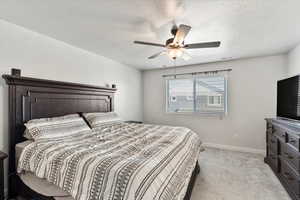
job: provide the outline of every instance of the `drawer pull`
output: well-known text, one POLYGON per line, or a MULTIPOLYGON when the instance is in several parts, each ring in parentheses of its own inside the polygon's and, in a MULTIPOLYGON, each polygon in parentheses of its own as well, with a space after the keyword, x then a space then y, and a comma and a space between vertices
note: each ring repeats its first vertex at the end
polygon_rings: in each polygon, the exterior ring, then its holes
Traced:
POLYGON ((288 177, 288 180, 292 181, 295 180, 293 177, 288 177))
POLYGON ((290 154, 285 152, 284 154, 285 154, 288 159, 294 159, 294 157, 290 155, 290 154))
POLYGON ((276 141, 272 140, 270 140, 273 145, 276 141))
POLYGON ((284 176, 289 180, 291 181, 296 180, 294 178, 290 176, 290 173, 286 172, 284 172, 284 176))
POLYGON ((291 140, 288 142, 295 144, 296 142, 296 140, 291 140))
POLYGON ((272 133, 275 133, 276 131, 273 127, 272 129, 272 133))
POLYGON ((289 176, 291 174, 288 172, 284 172, 285 177, 286 176, 289 176))

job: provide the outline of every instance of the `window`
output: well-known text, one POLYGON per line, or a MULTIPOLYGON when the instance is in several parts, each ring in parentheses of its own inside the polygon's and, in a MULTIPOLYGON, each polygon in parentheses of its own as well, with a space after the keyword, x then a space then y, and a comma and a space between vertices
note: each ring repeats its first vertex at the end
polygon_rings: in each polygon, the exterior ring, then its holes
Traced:
POLYGON ((168 112, 191 112, 193 111, 194 103, 193 84, 194 84, 192 79, 172 79, 168 80, 168 95, 167 93, 168 99, 168 112))
POLYGON ((222 106, 221 101, 221 96, 208 96, 207 101, 208 99, 207 105, 210 106, 218 106, 218 107, 222 106))
POLYGON ((227 79, 223 76, 202 76, 198 77, 194 77, 175 79, 167 79, 167 112, 176 113, 189 113, 226 114, 227 110, 227 79))

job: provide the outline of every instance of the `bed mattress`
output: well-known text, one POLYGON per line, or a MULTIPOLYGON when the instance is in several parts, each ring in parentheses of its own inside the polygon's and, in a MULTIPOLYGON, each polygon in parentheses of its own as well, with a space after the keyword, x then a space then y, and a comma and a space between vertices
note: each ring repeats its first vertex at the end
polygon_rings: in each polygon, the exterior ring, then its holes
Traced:
MULTIPOLYGON (((26 175, 22 179, 25 184, 31 184, 31 188, 39 193, 43 194, 40 188, 36 188, 44 184, 38 183, 28 183, 35 178, 46 179, 48 184, 55 185, 68 193, 57 193, 56 196, 60 196, 64 197, 69 193, 75 199, 79 200, 94 199, 143 199, 182 199, 185 193, 190 178, 198 158, 201 143, 197 135, 187 128, 140 124, 134 124, 118 123, 111 125, 106 125, 90 132, 89 134, 80 134, 68 138, 36 141, 25 146, 19 159, 18 172, 26 175)), ((55 196, 52 190, 50 196, 55 196)))
MULTIPOLYGON (((25 173, 19 174, 19 176, 23 182, 24 183, 30 188, 34 191, 45 196, 53 197, 57 200, 73 200, 75 199, 71 196, 69 194, 53 184, 48 182, 46 179, 39 178, 32 173, 31 172, 27 172, 25 173)), ((34 141, 28 140, 25 141, 17 144, 15 148, 16 148, 16 163, 18 163, 18 161, 22 152, 25 147, 33 142, 34 141)), ((180 193, 180 197, 184 197, 186 193, 185 189, 181 189, 183 190, 180 193)), ((189 185, 189 178, 186 182, 185 185, 189 185)), ((192 172, 191 170, 190 175, 192 172)))
MULTIPOLYGON (((61 200, 74 200, 69 194, 53 184, 48 182, 46 179, 39 178, 32 173, 31 172, 27 172, 25 173, 19 174, 20 179, 30 188, 34 191, 45 196, 51 196, 59 198, 61 200)), ((21 154, 25 147, 33 142, 34 141, 28 140, 25 141, 17 144, 15 148, 16 154, 15 156, 17 165, 21 154)))

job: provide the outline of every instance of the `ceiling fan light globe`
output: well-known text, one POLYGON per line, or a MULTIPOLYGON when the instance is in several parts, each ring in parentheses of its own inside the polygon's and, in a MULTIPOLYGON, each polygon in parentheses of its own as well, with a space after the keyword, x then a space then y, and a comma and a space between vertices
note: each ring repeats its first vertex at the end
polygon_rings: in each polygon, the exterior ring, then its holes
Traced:
POLYGON ((182 50, 178 48, 173 48, 175 49, 169 49, 168 52, 169 57, 173 59, 176 58, 181 57, 183 53, 183 51, 182 50))

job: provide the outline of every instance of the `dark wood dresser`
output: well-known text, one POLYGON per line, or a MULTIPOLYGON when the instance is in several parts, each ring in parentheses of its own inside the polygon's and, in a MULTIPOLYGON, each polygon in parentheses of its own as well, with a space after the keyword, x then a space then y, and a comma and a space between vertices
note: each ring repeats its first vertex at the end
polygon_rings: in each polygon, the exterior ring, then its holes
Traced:
POLYGON ((267 153, 264 161, 268 164, 279 179, 293 200, 300 200, 300 123, 292 121, 279 119, 266 119, 267 123, 266 139, 267 145, 267 153))

